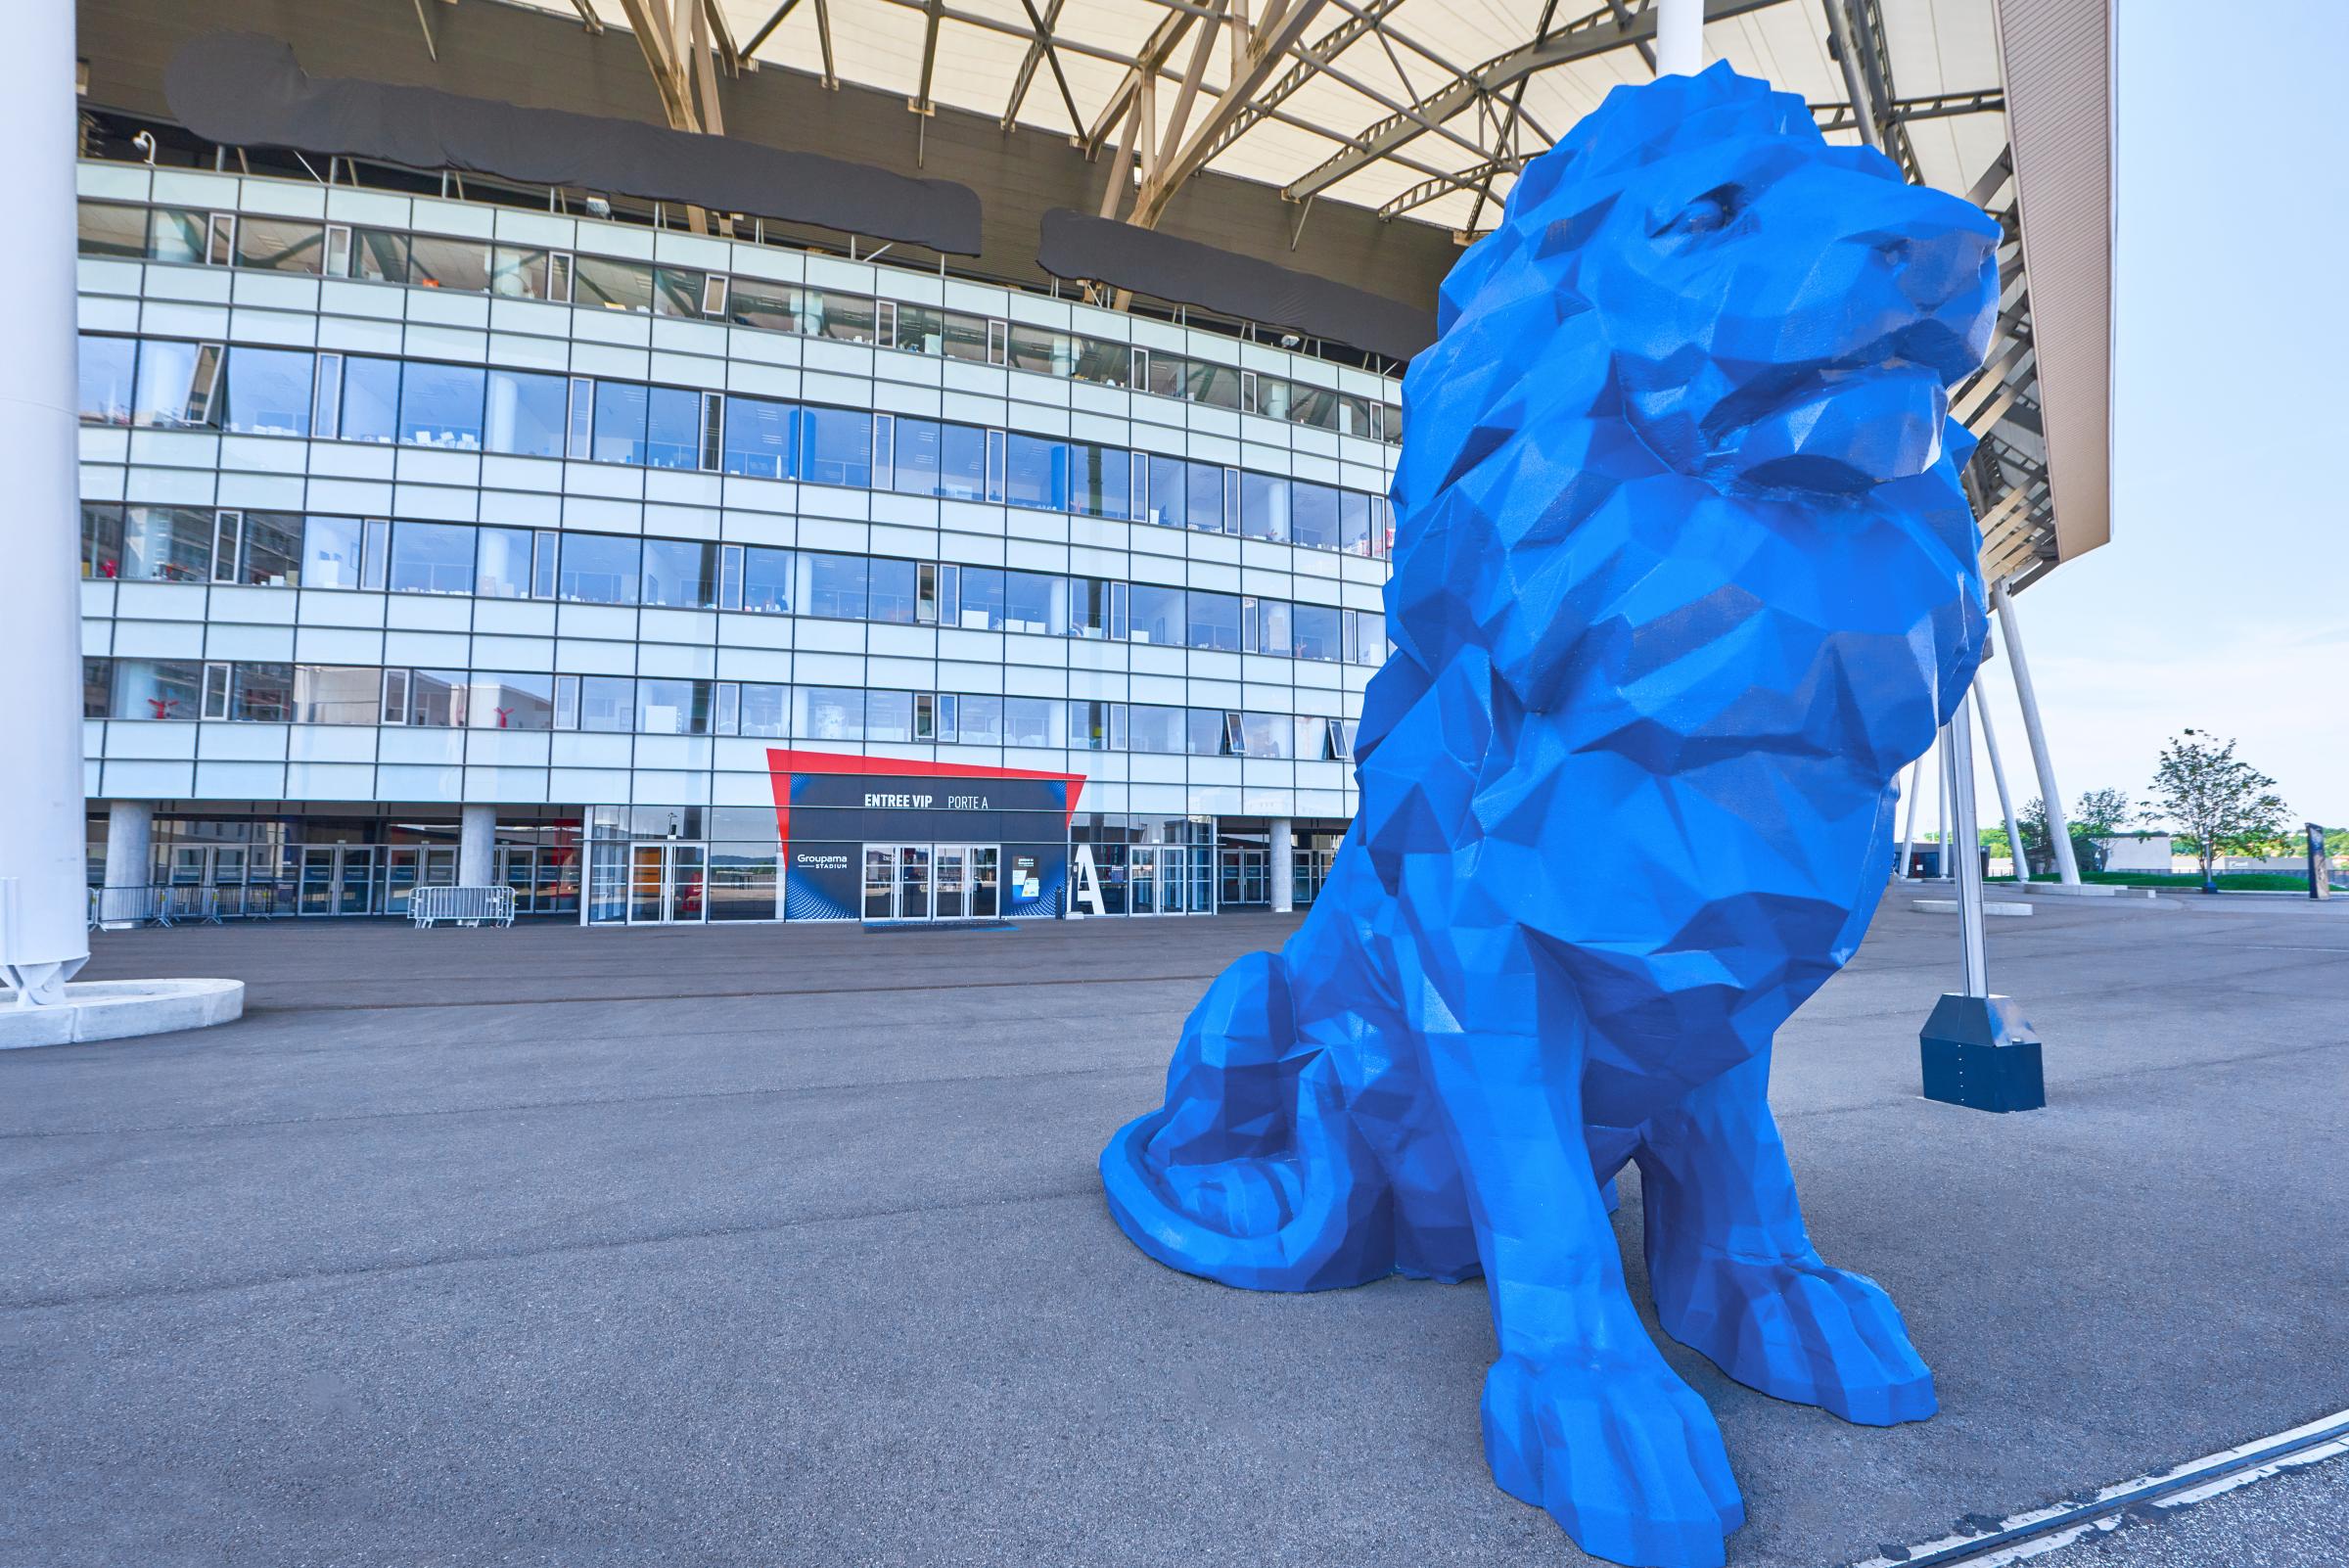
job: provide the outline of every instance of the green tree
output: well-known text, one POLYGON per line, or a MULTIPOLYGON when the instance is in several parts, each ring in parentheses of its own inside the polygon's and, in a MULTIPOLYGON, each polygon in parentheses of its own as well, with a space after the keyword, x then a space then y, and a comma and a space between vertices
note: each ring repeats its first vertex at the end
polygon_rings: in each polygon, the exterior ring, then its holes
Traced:
POLYGON ((2188 728, 2162 748, 2151 789, 2158 810, 2176 828, 2179 838, 2199 860, 2205 890, 2213 889, 2212 868, 2217 855, 2228 853, 2250 853, 2276 842, 2284 833, 2286 806, 2271 789, 2277 781, 2234 757, 2235 741, 2231 738, 2221 745, 2211 732, 2188 728))
POLYGON ((2141 814, 2125 792, 2114 789, 2099 789, 2086 792, 2075 803, 2069 825, 2075 837, 2109 837, 2122 831, 2141 814))

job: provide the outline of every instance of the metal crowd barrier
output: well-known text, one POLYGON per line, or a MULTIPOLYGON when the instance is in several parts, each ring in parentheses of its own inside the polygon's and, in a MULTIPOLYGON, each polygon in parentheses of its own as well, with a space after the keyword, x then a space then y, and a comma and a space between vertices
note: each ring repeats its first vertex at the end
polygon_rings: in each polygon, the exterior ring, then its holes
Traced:
POLYGON ((222 920, 217 888, 198 885, 144 885, 121 887, 102 887, 89 890, 89 926, 93 929, 150 925, 167 927, 182 923, 221 924, 222 920))
POLYGON ((409 913, 412 923, 421 930, 443 920, 471 928, 490 924, 503 927, 512 925, 515 914, 514 891, 508 886, 456 887, 439 886, 416 888, 410 896, 409 913))

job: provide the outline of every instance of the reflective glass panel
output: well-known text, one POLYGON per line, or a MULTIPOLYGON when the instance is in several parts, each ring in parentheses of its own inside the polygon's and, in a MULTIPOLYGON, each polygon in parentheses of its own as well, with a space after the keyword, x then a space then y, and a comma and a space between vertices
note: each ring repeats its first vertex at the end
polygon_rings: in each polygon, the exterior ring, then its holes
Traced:
POLYGON ((130 507, 124 515, 122 576, 134 580, 176 581, 204 581, 209 578, 216 514, 208 509, 158 507, 130 507))
POLYGON ((225 429, 238 434, 306 437, 310 430, 313 385, 313 356, 309 351, 238 346, 228 352, 226 370, 227 395, 223 421, 225 429))
POLYGON ((306 587, 354 589, 359 587, 363 532, 359 518, 314 516, 305 519, 300 582, 306 587))
POLYGON ((412 237, 410 244, 408 281, 416 286, 473 293, 486 292, 489 281, 489 245, 484 241, 421 235, 412 237))
POLYGON ((872 423, 868 413, 838 409, 809 407, 804 410, 805 426, 801 455, 801 477, 810 483, 868 487, 871 482, 872 423))
POLYGON ((475 530, 472 526, 401 521, 393 528, 389 583, 392 591, 459 594, 471 592, 475 574, 475 530))
POLYGON ((552 458, 564 457, 569 396, 568 377, 492 368, 487 374, 485 449, 504 454, 552 458))
POLYGON ((709 542, 649 538, 643 544, 643 603, 652 606, 694 609, 715 608, 718 545, 709 542))
POLYGON ((574 302, 578 305, 624 311, 650 312, 653 304, 653 268, 648 264, 579 254, 576 258, 574 277, 574 302))
POLYGON ((138 345, 136 339, 83 335, 78 339, 78 408, 83 422, 119 426, 131 424, 134 404, 134 373, 138 345))
POLYGON ((576 602, 611 604, 635 604, 638 599, 641 541, 633 537, 568 531, 562 535, 558 593, 562 599, 576 602))
POLYGON ((389 443, 396 438, 401 363, 395 359, 352 356, 345 360, 340 433, 343 439, 389 443))
POLYGON ((724 438, 724 469, 726 473, 778 480, 793 478, 797 410, 792 404, 764 398, 731 395, 726 398, 724 438))
POLYGON ((426 361, 407 361, 402 370, 399 435, 401 443, 478 451, 482 446, 484 369, 426 361))
POLYGON ((236 264, 241 267, 314 275, 321 273, 324 252, 324 226, 293 220, 246 215, 239 218, 236 240, 236 264))

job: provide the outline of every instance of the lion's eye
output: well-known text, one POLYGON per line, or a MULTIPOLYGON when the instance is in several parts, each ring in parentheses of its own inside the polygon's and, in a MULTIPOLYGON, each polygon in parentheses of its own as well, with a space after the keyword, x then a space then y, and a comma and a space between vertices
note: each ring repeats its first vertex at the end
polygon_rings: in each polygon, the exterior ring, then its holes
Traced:
POLYGON ((1738 190, 1733 186, 1722 186, 1699 196, 1685 206, 1658 232, 1659 237, 1685 238, 1711 234, 1725 227, 1736 214, 1738 208, 1738 190))

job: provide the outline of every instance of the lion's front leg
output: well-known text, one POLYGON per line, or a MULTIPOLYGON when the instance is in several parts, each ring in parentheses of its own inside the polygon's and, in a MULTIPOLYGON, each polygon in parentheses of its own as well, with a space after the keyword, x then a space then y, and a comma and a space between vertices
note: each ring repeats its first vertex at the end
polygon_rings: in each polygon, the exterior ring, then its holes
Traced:
POLYGON ((1508 1035, 1436 1032, 1424 1038, 1429 1081, 1466 1176, 1470 1208, 1501 1356, 1488 1375, 1482 1406, 1485 1447, 1498 1486, 1550 1512, 1586 1551, 1621 1562, 1690 1568, 1724 1562, 1724 1536, 1743 1522, 1743 1507, 1717 1425, 1703 1402, 1674 1374, 1650 1340, 1627 1294, 1618 1247, 1586 1148, 1581 1113, 1579 1046, 1508 1035))
POLYGON ((1714 1080, 1649 1125, 1635 1159, 1641 1173, 1645 1215, 1645 1252, 1659 1321, 1675 1338, 1709 1357, 1731 1378, 1778 1398, 1819 1406, 1848 1420, 1875 1426, 1927 1418, 1937 1409, 1931 1374, 1913 1348, 1898 1309, 1874 1280, 1825 1265, 1807 1235, 1784 1149, 1767 1101, 1769 1059, 1766 1053, 1714 1080))

